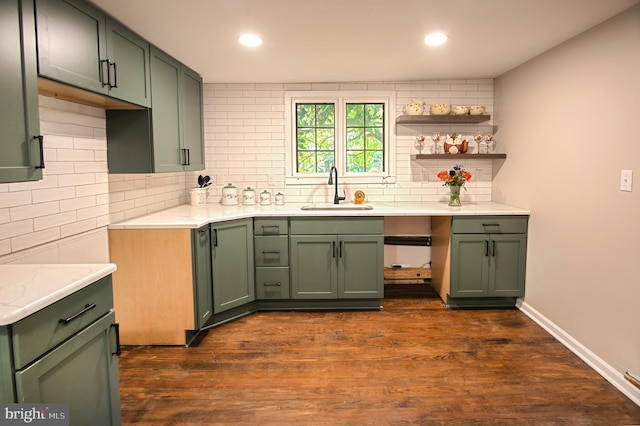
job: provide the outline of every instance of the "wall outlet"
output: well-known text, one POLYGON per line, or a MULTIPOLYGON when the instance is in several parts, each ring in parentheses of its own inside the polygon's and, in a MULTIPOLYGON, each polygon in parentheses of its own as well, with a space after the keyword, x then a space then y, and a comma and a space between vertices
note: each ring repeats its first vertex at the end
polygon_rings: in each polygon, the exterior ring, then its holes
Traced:
POLYGON ((633 171, 631 170, 621 170, 620 189, 622 191, 632 192, 632 177, 633 171))
POLYGON ((275 186, 274 180, 274 176, 270 174, 267 177, 267 185, 270 186, 275 186))
POLYGON ((217 173, 219 174, 216 174, 216 185, 219 186, 225 186, 226 184, 225 179, 225 175, 221 173, 217 173))

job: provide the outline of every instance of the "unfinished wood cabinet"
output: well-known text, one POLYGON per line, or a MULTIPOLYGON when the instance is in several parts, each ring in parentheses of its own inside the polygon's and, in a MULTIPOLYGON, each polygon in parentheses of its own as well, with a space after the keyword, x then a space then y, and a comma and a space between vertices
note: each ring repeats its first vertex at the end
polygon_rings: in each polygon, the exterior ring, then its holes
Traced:
POLYGON ((117 264, 117 270, 113 275, 114 306, 117 310, 117 319, 120 324, 120 333, 121 343, 125 345, 187 345, 198 328, 198 316, 196 312, 196 280, 194 272, 194 261, 196 257, 192 243, 192 229, 110 229, 109 239, 111 262, 117 264))

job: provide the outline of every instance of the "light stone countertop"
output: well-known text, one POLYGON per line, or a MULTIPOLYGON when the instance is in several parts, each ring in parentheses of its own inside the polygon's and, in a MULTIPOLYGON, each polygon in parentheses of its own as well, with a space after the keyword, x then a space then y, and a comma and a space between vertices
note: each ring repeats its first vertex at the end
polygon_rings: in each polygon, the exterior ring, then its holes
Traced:
MULTIPOLYGON (((231 206, 224 206, 218 203, 211 203, 201 206, 193 206, 186 204, 109 225, 109 229, 198 228, 206 224, 235 219, 258 217, 305 217, 336 216, 345 217, 368 216, 460 216, 487 215, 530 215, 528 210, 493 202, 464 204, 460 207, 449 207, 446 203, 431 202, 413 203, 372 203, 373 210, 301 210, 302 206, 310 203, 287 204, 280 206, 273 205, 265 206, 258 205, 248 206, 241 205, 231 206)), ((350 203, 340 203, 345 206, 350 203)))
POLYGON ((12 324, 48 306, 108 275, 116 271, 116 265, 112 264, 0 264, 0 327, 12 324))

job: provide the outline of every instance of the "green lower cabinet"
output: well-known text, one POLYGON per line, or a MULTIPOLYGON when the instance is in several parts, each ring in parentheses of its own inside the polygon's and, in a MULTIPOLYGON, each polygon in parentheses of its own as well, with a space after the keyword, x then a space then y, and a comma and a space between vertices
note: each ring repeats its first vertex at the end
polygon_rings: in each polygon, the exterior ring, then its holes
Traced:
MULTIPOLYGON (((509 217, 502 222, 500 218, 492 218, 483 222, 492 222, 477 225, 478 233, 451 233, 451 275, 450 288, 447 302, 452 306, 475 306, 476 301, 478 306, 513 306, 515 298, 525 296, 525 286, 526 246, 527 241, 526 226, 527 218, 509 217), (512 228, 524 232, 518 233, 500 233, 500 227, 504 230, 512 228), (493 231, 481 233, 484 228, 493 231)), ((476 231, 473 219, 466 219, 462 225, 456 224, 454 218, 454 228, 476 231)), ((479 224, 484 219, 475 219, 479 224)))
POLYGON ((292 230, 301 234, 291 235, 290 240, 291 281, 292 299, 382 299, 384 290, 383 283, 383 261, 384 241, 381 218, 344 219, 328 218, 313 220, 306 219, 292 220, 292 230), (338 235, 321 235, 324 229, 339 231, 338 235), (312 235, 301 235, 306 232, 312 235))
POLYGON ((206 225, 198 229, 192 231, 193 270, 194 282, 195 308, 195 322, 197 329, 204 327, 213 315, 213 288, 212 283, 210 225, 206 225))
POLYGON ((233 221, 211 224, 211 250, 213 287, 214 315, 255 301, 255 282, 254 273, 253 222, 250 218, 233 221))
POLYGON ((24 369, 15 373, 17 403, 61 403, 69 405, 69 425, 101 425, 108 426, 121 424, 116 343, 113 337, 112 326, 115 321, 115 314, 111 312, 24 369))

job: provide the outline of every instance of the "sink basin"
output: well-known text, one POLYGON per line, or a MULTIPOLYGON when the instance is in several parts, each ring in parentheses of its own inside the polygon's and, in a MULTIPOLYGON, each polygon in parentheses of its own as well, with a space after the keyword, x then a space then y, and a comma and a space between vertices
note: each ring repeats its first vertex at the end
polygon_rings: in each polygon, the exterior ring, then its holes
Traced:
POLYGON ((317 211, 324 210, 342 211, 349 210, 372 210, 373 206, 369 204, 313 204, 309 205, 302 205, 301 210, 317 211))

